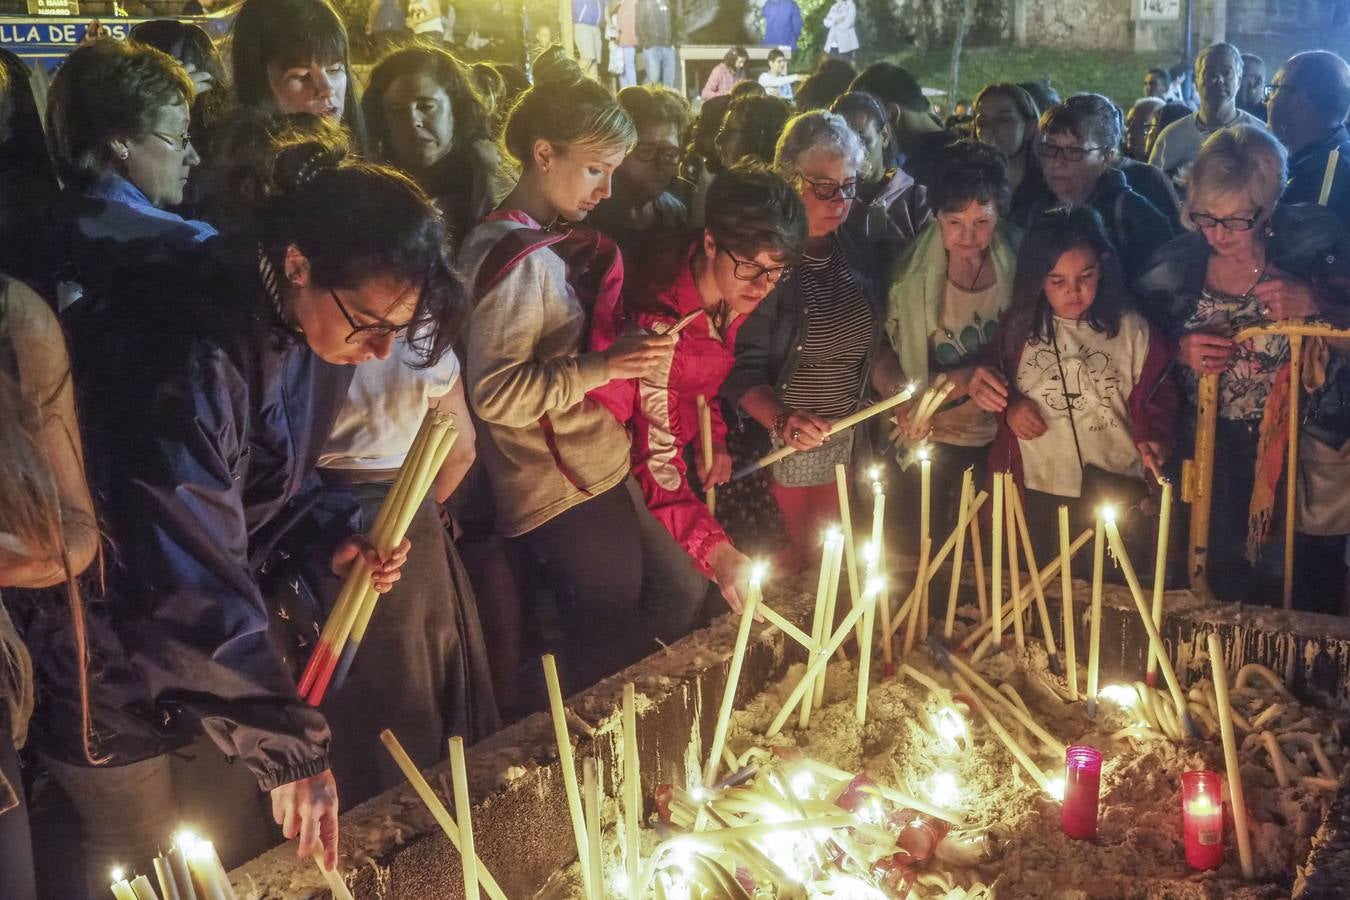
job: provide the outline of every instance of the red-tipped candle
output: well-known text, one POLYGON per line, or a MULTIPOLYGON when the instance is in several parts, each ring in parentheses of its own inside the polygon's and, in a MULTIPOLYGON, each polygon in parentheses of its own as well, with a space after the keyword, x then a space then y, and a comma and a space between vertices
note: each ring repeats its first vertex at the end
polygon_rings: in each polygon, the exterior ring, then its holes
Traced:
POLYGON ((1064 797, 1062 808, 1062 830, 1069 837, 1081 840, 1089 840, 1095 837, 1097 832, 1100 778, 1102 758, 1100 751, 1090 746, 1076 745, 1067 748, 1064 797))
POLYGON ((1181 775, 1184 840, 1186 861, 1192 868, 1203 871, 1217 868, 1222 864, 1224 855, 1223 832, 1222 775, 1211 771, 1189 771, 1181 775))

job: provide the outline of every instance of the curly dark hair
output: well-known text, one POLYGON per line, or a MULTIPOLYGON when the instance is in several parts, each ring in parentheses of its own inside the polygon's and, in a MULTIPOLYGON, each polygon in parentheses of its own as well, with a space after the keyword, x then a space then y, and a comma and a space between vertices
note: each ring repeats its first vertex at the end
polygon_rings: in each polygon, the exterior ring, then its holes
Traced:
POLYGON ((742 162, 720 172, 710 182, 705 201, 705 227, 719 245, 743 257, 752 257, 765 250, 782 257, 790 264, 794 263, 805 248, 808 233, 805 209, 797 190, 765 164, 742 162))
POLYGON ((181 104, 187 108, 194 95, 193 83, 184 68, 174 59, 158 49, 142 44, 102 38, 73 50, 54 78, 49 92, 47 121, 49 146, 61 178, 80 186, 95 180, 112 165, 111 140, 145 138, 153 128, 158 109, 166 105, 181 104))
POLYGON ((791 113, 791 107, 784 99, 774 96, 746 96, 735 98, 726 112, 718 138, 719 150, 725 134, 731 131, 738 131, 741 135, 742 156, 750 156, 763 163, 771 163, 779 136, 791 113))
POLYGON ((990 146, 971 139, 964 139, 955 142, 946 149, 934 180, 929 187, 929 204, 932 209, 939 212, 958 212, 972 203, 992 203, 1001 214, 1007 214, 1013 191, 1007 170, 1007 159, 1001 152, 990 146))

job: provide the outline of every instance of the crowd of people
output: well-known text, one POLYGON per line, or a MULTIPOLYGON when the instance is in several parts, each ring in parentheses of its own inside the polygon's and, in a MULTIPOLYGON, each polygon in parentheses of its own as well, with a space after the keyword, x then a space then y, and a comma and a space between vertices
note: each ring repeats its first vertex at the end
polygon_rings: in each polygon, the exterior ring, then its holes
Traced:
POLYGON ((1127 540, 1153 541, 1150 501, 1190 454, 1201 376, 1220 376, 1209 584, 1219 600, 1264 603, 1280 596, 1285 479, 1298 477, 1296 605, 1343 612, 1350 344, 1311 340, 1296 384, 1286 337, 1231 338, 1242 327, 1290 318, 1347 322, 1346 236, 1350 218, 1350 67, 1330 51, 1300 52, 1258 87, 1265 113, 1238 105, 1248 61, 1227 43, 1205 48, 1194 64, 1198 109, 1167 100, 1168 73, 1149 71, 1145 98, 1126 112, 1098 93, 1057 98, 1042 85, 990 84, 975 97, 969 121, 944 125, 909 71, 885 61, 856 72, 847 40, 799 83, 744 79, 745 52, 732 49, 696 108, 663 84, 626 85, 615 97, 558 47, 538 55, 530 85, 513 66, 465 65, 437 45, 392 46, 359 92, 344 24, 326 0, 244 0, 224 59, 196 25, 163 21, 78 47, 59 67, 40 117, 23 63, 0 55, 0 691, 0 879, 6 898, 38 897, 27 802, 36 780, 70 804, 84 871, 42 872, 44 896, 101 896, 111 862, 145 868, 179 822, 200 823, 232 866, 284 835, 334 864, 339 812, 400 781, 377 736, 391 727, 421 767, 440 760, 448 734, 480 739, 529 709, 531 657, 544 644, 558 651, 568 691, 585 688, 744 602, 754 556, 786 578, 818 561, 823 529, 840 518, 836 471, 885 470, 894 576, 904 579, 918 547, 916 445, 932 452, 934 535, 956 523, 963 474, 1014 473, 1039 554, 1058 549, 1057 506, 1086 523, 1101 500, 1125 502, 1127 540), (346 680, 313 708, 295 686, 348 570, 366 564, 382 598, 346 680), (460 436, 398 548, 376 548, 366 536, 430 409, 452 412, 460 436), (944 377, 955 389, 925 423, 904 403, 888 420, 834 433, 830 424, 873 401, 944 377), (1299 469, 1286 473, 1287 410, 1297 391, 1303 412, 1299 469), (731 473, 783 445, 798 452, 744 478, 731 473))

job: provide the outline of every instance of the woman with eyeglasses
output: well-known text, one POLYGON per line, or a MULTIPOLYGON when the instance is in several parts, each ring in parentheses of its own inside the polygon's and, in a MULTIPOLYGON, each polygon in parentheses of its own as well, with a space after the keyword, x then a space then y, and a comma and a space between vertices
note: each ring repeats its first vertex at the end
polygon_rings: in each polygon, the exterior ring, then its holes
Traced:
POLYGON ((650 244, 630 263, 620 302, 612 309, 597 310, 594 350, 608 346, 624 325, 634 324, 652 333, 665 332, 686 316, 695 316, 680 333, 665 364, 637 382, 626 423, 633 439, 633 474, 652 513, 680 543, 705 576, 717 584, 732 610, 741 611, 750 565, 691 486, 686 473, 692 466, 702 491, 728 482, 732 461, 726 447, 727 428, 718 394, 734 363, 736 339, 742 325, 797 261, 806 240, 806 216, 800 200, 788 184, 764 166, 743 164, 717 174, 710 185, 704 229, 676 240, 650 244), (712 466, 706 465, 700 448, 700 397, 710 404, 714 451, 712 466))
POLYGON ((691 116, 688 102, 675 91, 657 83, 623 88, 616 99, 632 121, 637 132, 637 142, 614 174, 612 195, 601 201, 588 218, 588 225, 609 236, 628 255, 641 244, 682 232, 688 227, 688 210, 671 190, 675 185, 682 156, 682 140, 691 116))
MULTIPOLYGON (((1190 231, 1162 248, 1135 286, 1152 313, 1178 340, 1184 387, 1183 432, 1193 434, 1200 376, 1219 374, 1219 400, 1207 571, 1211 590, 1225 600, 1264 602, 1280 596, 1283 434, 1287 429, 1289 343, 1285 337, 1269 335, 1234 343, 1232 336, 1243 328, 1284 319, 1324 315, 1344 307, 1322 276, 1332 268, 1341 231, 1334 216, 1315 208, 1282 207, 1278 202, 1286 183, 1287 153, 1265 129, 1239 125, 1218 131, 1205 141, 1192 167, 1183 219, 1190 231)), ((1301 606, 1317 597, 1305 599, 1303 571, 1295 583, 1301 606)), ((1300 556, 1299 570, 1312 561, 1300 556)))
MULTIPOLYGON (((905 445, 927 441, 934 457, 932 494, 935 535, 949 532, 955 521, 964 469, 974 466, 978 483, 983 483, 988 448, 998 430, 995 417, 970 400, 971 391, 987 373, 976 366, 995 339, 999 318, 1011 303, 1019 232, 1004 217, 1011 192, 1003 155, 993 147, 965 139, 952 145, 932 184, 931 200, 936 211, 935 221, 924 230, 897 264, 890 286, 886 330, 905 377, 925 387, 941 373, 957 385, 944 408, 934 415, 924 432, 911 429, 909 419, 914 402, 903 404, 897 417, 905 445)), ((906 476, 916 482, 906 496, 918 497, 917 472, 906 476)))
POLYGON ((63 305, 102 283, 116 280, 119 270, 183 251, 216 235, 216 229, 203 222, 185 219, 166 209, 181 203, 191 169, 200 161, 189 136, 190 108, 195 91, 190 76, 176 60, 149 46, 106 39, 83 45, 69 55, 54 79, 48 97, 47 121, 51 150, 65 187, 52 234, 46 236, 60 271, 51 273, 63 305))
POLYGON ((1098 213, 1118 254, 1127 283, 1137 275, 1152 253, 1175 234, 1168 216, 1130 187, 1123 172, 1114 165, 1120 150, 1122 124, 1119 112, 1109 99, 1097 94, 1079 94, 1051 108, 1042 115, 1035 149, 1049 190, 1040 203, 1032 206, 1017 224, 1030 228, 1046 211, 1059 207, 1089 206, 1098 213))
POLYGON ((616 380, 621 402, 635 379, 656 375, 670 359, 675 337, 626 330, 600 351, 587 342, 588 310, 611 306, 623 280, 623 262, 610 239, 579 224, 610 192, 611 180, 638 136, 630 117, 601 86, 572 67, 559 66, 551 78, 539 81, 517 101, 502 136, 506 150, 522 168, 516 187, 464 243, 460 265, 470 278, 476 300, 467 336, 466 387, 481 428, 480 456, 491 484, 498 529, 520 561, 546 573, 560 610, 566 640, 562 659, 567 690, 581 689, 645 656, 661 641, 673 641, 688 632, 701 608, 708 584, 676 541, 651 515, 631 471, 630 439, 618 417, 627 419, 624 405, 612 407, 596 391, 616 380))
POLYGON ((872 256, 861 251, 843 227, 857 193, 859 173, 865 156, 861 140, 840 115, 814 110, 789 120, 775 152, 775 170, 797 188, 807 213, 808 239, 799 264, 748 318, 738 335, 735 366, 723 386, 722 396, 769 432, 775 445, 788 445, 799 451, 772 467, 771 490, 780 510, 790 547, 781 565, 793 572, 819 554, 822 529, 839 516, 834 466, 853 460, 854 431, 828 435, 829 422, 855 412, 868 392, 885 397, 902 388, 898 361, 883 337, 884 297, 872 256))
POLYGON ((44 698, 34 728, 36 750, 77 811, 92 897, 107 891, 107 869, 114 863, 144 872, 181 822, 201 823, 229 868, 277 843, 267 820, 272 817, 304 858, 321 848, 330 867, 337 857, 338 795, 332 770, 334 735, 324 714, 297 696, 296 680, 322 620, 321 611, 291 584, 303 574, 296 565, 322 552, 324 577, 341 579, 359 559, 371 567, 377 592, 396 583, 409 543, 384 554, 353 532, 352 507, 322 508, 314 466, 350 383, 353 366, 390 356, 397 332, 417 329, 421 362, 433 366, 450 347, 466 305, 447 258, 443 221, 423 192, 392 169, 334 159, 319 145, 302 145, 284 150, 274 166, 277 188, 247 236, 217 241, 204 253, 140 267, 65 312, 95 511, 109 541, 107 578, 87 607, 93 756, 108 763, 95 768, 84 757, 67 619, 35 614, 23 626, 44 698))

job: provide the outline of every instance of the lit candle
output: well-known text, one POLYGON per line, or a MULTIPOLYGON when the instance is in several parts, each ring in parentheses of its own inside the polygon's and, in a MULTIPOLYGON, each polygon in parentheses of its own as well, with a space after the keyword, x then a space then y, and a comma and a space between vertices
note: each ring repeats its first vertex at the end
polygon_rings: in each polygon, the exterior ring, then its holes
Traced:
POLYGON ((1318 204, 1324 207, 1328 206, 1340 155, 1339 148, 1333 148, 1329 154, 1324 171, 1324 175, 1319 195, 1318 204))
POLYGON ((1070 530, 1067 505, 1059 505, 1058 516, 1060 547, 1060 565, 1063 623, 1063 636, 1066 658, 1066 673, 1070 699, 1074 701, 1079 700, 1076 664, 1076 621, 1074 609, 1073 587, 1071 567, 1070 530))
POLYGON ((1105 534, 1104 522, 1107 517, 1114 518, 1114 508, 1104 505, 1097 510, 1094 540, 1094 556, 1090 616, 1087 689, 1085 699, 1086 710, 1089 717, 1095 717, 1099 675, 1101 622, 1105 534))
MULTIPOLYGON (((711 473, 714 460, 714 450, 711 411, 711 406, 705 394, 698 394, 697 399, 697 407, 699 416, 702 457, 705 470, 711 473)), ((704 489, 706 504, 710 513, 715 513, 716 503, 716 487, 710 484, 704 484, 704 489)))
MULTIPOLYGON (((921 481, 920 502, 920 547, 924 546, 925 541, 929 541, 931 547, 931 475, 932 461, 927 447, 921 447, 917 453, 920 464, 921 481)), ((921 635, 927 636, 929 620, 929 589, 928 580, 926 577, 920 584, 919 606, 918 611, 921 635)))
MULTIPOLYGON (((869 472, 874 494, 874 502, 871 544, 871 551, 874 556, 875 572, 868 572, 868 577, 885 575, 886 569, 884 534, 885 495, 880 479, 881 471, 879 466, 872 466, 869 472)), ((888 591, 883 588, 883 593, 877 600, 880 616, 883 636, 882 647, 883 664, 887 675, 892 673, 893 662, 890 636, 891 628, 891 614, 888 591)))
POLYGON ((454 799, 460 834, 460 852, 466 900, 479 900, 479 878, 472 822, 471 803, 463 738, 455 735, 449 739, 448 747, 451 766, 454 799))
POLYGON ((1001 473, 995 472, 993 476, 992 539, 992 629, 991 633, 992 647, 995 652, 1001 650, 1003 625, 1002 608, 1002 562, 1004 511, 1004 499, 1003 495, 1004 481, 1001 473))
POLYGON ((837 491, 844 545, 844 558, 851 608, 859 606, 860 596, 857 562, 854 541, 853 521, 851 515, 847 472, 843 464, 836 464, 835 470, 837 491))
POLYGON ((136 900, 160 900, 157 894, 154 890, 148 878, 144 874, 136 876, 131 882, 130 886, 136 900))
MULTIPOLYGON (((753 567, 750 577, 748 593, 743 609, 713 736, 710 753, 704 772, 704 786, 710 788, 714 787, 728 728, 736 691, 757 606, 762 598, 762 583, 768 568, 761 562, 753 567)), ((579 848, 585 836, 583 831, 578 836, 579 848)))
POLYGON ((1069 837, 1080 840, 1090 840, 1096 836, 1097 828, 1102 755, 1098 749, 1084 745, 1077 745, 1067 748, 1064 795, 1062 813, 1062 830, 1069 837))
POLYGON ((640 837, 638 830, 642 815, 642 799, 636 730, 635 687, 632 682, 626 682, 623 689, 622 712, 623 752, 623 798, 625 845, 625 869, 631 890, 635 891, 640 869, 640 837))
MULTIPOLYGON (((176 842, 166 855, 169 869, 178 892, 182 900, 198 900, 187 863, 187 857, 185 847, 176 842)), ((182 840, 181 835, 178 840, 182 840)))
POLYGON ((1222 864, 1224 856, 1223 833, 1223 810, 1221 800, 1221 775, 1211 771, 1189 771, 1181 775, 1185 858, 1192 868, 1203 871, 1217 868, 1222 864))
MULTIPOLYGON (((836 529, 827 536, 827 553, 831 553, 830 574, 829 581, 826 591, 826 603, 819 640, 820 644, 814 653, 819 654, 823 652, 823 645, 834 629, 837 600, 843 560, 843 534, 836 529)), ((823 703, 828 665, 828 659, 821 669, 813 690, 815 707, 820 707, 823 703)))
POLYGON ((967 517, 974 494, 973 479, 973 468, 967 468, 964 473, 960 497, 960 502, 956 528, 954 532, 955 542, 947 608, 944 625, 944 638, 950 642, 953 636, 955 614, 961 578, 961 572, 964 554, 967 517))
POLYGON ((125 878, 125 873, 123 869, 119 868, 114 868, 111 873, 111 880, 110 888, 116 900, 137 900, 129 883, 125 878))
MULTIPOLYGON (((810 635, 811 645, 807 652, 814 653, 819 652, 823 637, 828 590, 834 565, 834 546, 838 531, 831 529, 826 536, 822 553, 810 635)), ((809 691, 804 694, 799 713, 798 727, 804 729, 808 727, 813 703, 815 698, 815 691, 809 691)))
POLYGON ((185 832, 179 836, 179 844, 182 848, 198 894, 204 900, 235 900, 234 892, 212 843, 185 832))
MULTIPOLYGON (((1164 597, 1166 565, 1168 548, 1171 509, 1173 497, 1173 488, 1170 480, 1162 480, 1161 503, 1155 564, 1151 616, 1156 629, 1161 629, 1164 597)), ((1156 687, 1157 663, 1162 649, 1150 643, 1150 649, 1145 683, 1150 687, 1156 687)))
POLYGON ((873 634, 875 627, 875 612, 876 604, 885 598, 885 587, 877 573, 876 545, 869 545, 863 549, 868 562, 867 575, 868 591, 875 591, 875 596, 867 603, 863 616, 862 640, 859 646, 857 688, 857 694, 855 702, 855 717, 859 724, 865 724, 867 707, 873 634))
POLYGON ((164 900, 184 900, 183 896, 174 876, 170 861, 166 856, 161 855, 154 858, 153 865, 164 900))
POLYGON ((1015 513, 1016 503, 1016 486, 1011 472, 1003 472, 1004 490, 1005 534, 1007 542, 1007 558, 1012 619, 1016 646, 1019 651, 1025 651, 1025 638, 1023 622, 1023 612, 1020 606, 1021 587, 1018 548, 1018 536, 1015 513))

